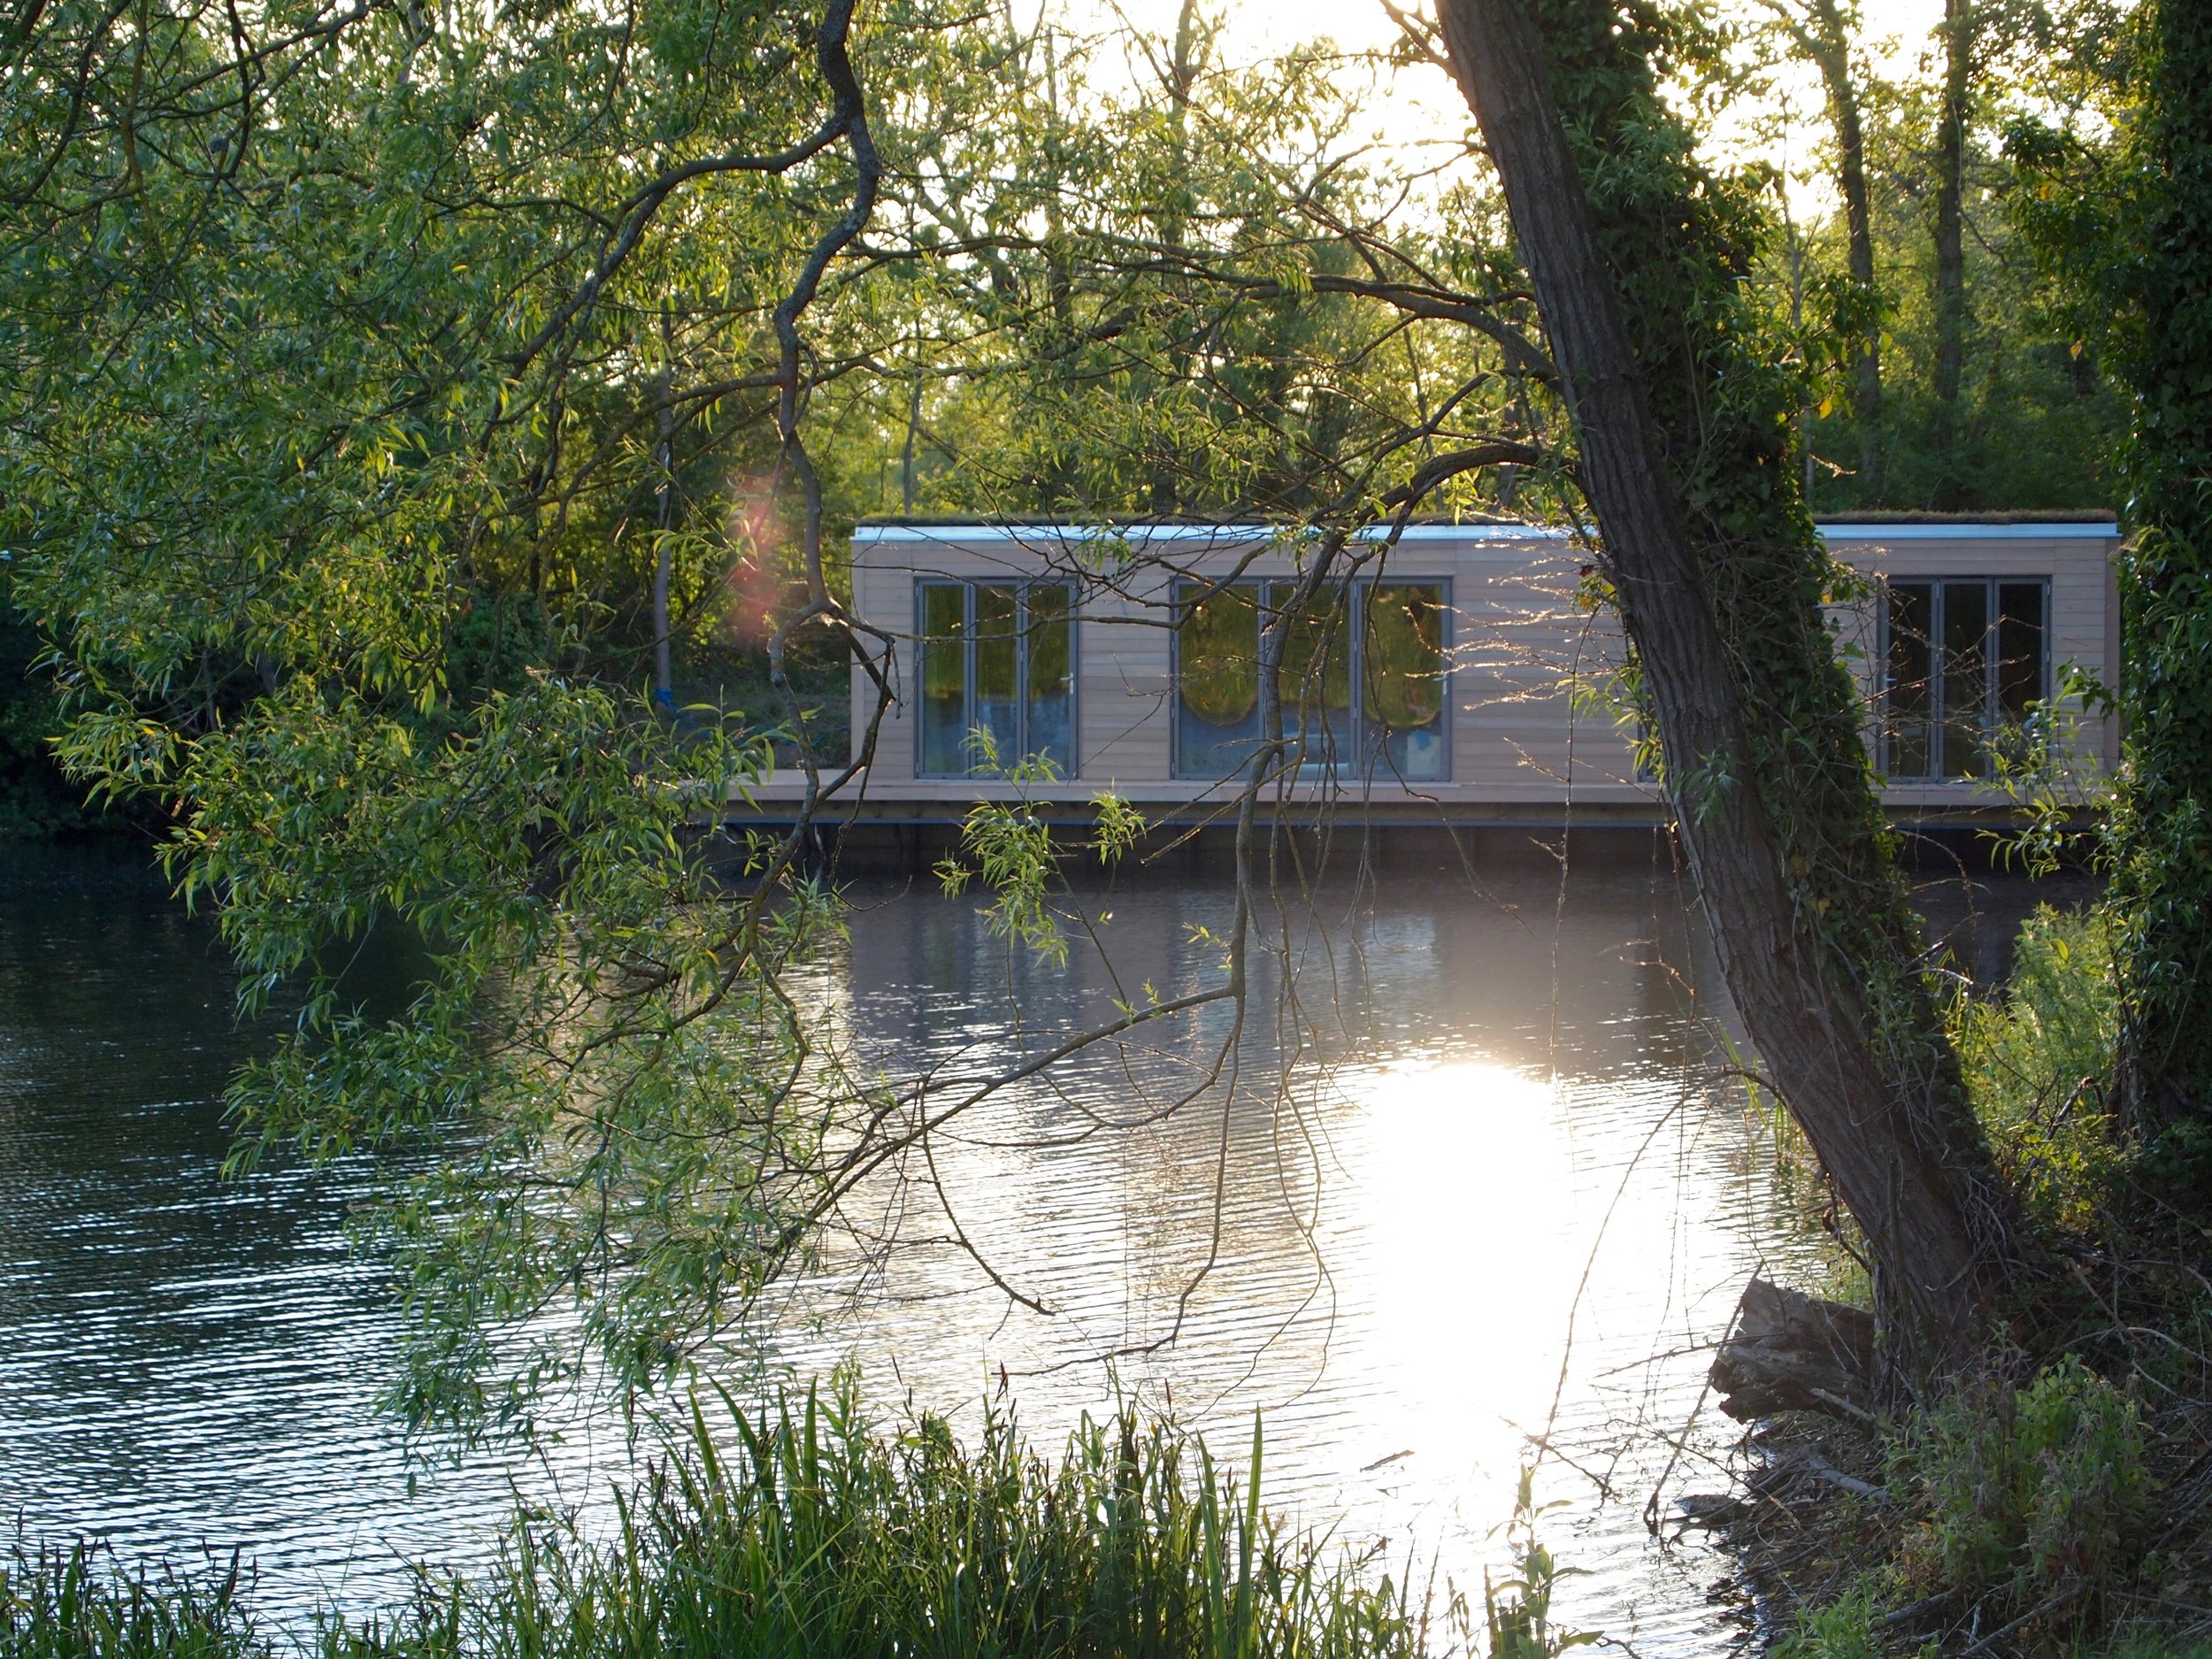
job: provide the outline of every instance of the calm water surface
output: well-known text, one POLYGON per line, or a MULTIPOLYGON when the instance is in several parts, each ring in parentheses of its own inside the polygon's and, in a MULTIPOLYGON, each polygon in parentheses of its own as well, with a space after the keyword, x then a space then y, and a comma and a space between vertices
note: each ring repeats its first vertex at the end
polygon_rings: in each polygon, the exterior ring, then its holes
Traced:
MULTIPOLYGON (((1293 972, 1263 972, 1229 1081, 1202 1088, 1230 1010, 1081 1060, 960 1120, 936 1146, 941 1187, 886 1182, 854 1208, 854 1229, 901 1245, 864 1261, 844 1250, 779 1298, 763 1340, 770 1369, 804 1378, 852 1358, 876 1399, 948 1411, 971 1427, 1001 1388, 1045 1441, 1122 1393, 1174 1411, 1239 1459, 1260 1414, 1272 1505, 1398 1562, 1409 1552, 1476 1590, 1536 1437, 1554 1549, 1586 1574, 1568 1583, 1569 1617, 1655 1654, 1721 1652, 1742 1639, 1718 1555, 1644 1523, 1647 1500, 1720 1486, 1733 1433, 1701 1402, 1706 1358, 1747 1272, 1808 1271, 1815 1256, 1756 1125, 1702 1086, 1696 989, 1711 977, 1674 881, 1643 864, 1582 862, 1563 886, 1549 862, 1511 856, 1479 873, 1410 864, 1267 922, 1293 972), (977 1254, 1050 1316, 1014 1305, 952 1237, 946 1207, 977 1254)), ((399 1594, 409 1560, 480 1563, 518 1495, 601 1513, 631 1454, 621 1425, 581 1414, 541 1453, 422 1466, 375 1409, 393 1325, 373 1272, 349 1257, 340 1229, 365 1172, 277 1170, 226 1185, 218 1095, 256 1039, 233 1025, 230 974, 211 929, 183 916, 135 859, 111 851, 0 852, 0 1502, 35 1536, 100 1535, 127 1555, 249 1554, 266 1606, 297 1613, 330 1596, 365 1608, 399 1594)), ((1008 953, 971 905, 898 885, 859 888, 850 941, 815 993, 864 1064, 954 1087, 1110 1016, 1114 999, 1187 989, 1212 971, 1230 903, 1223 883, 1193 875, 1085 895, 1097 933, 1057 969, 1008 953)), ((2018 888, 1978 895, 2008 918, 2024 902, 2018 888)), ((757 1377, 758 1359, 731 1356, 729 1376, 757 1377)))

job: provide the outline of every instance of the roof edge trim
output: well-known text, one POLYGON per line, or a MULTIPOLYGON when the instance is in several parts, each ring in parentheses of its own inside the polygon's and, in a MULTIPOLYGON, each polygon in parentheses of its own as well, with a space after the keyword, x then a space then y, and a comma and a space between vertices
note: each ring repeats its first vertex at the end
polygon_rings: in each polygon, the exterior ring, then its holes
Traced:
MULTIPOLYGON (((1105 526, 1049 523, 932 525, 863 523, 852 532, 854 543, 917 542, 947 545, 998 542, 1086 543, 1108 539, 1233 546, 1266 541, 1280 534, 1283 527, 1256 524, 1169 524, 1105 526)), ((2118 538, 2119 528, 2110 520, 2055 519, 2049 520, 2006 519, 2001 520, 1885 521, 1835 520, 1817 523, 1816 530, 1827 541, 1983 541, 2118 538)), ((1401 541, 1559 541, 1571 539, 1573 533, 1565 527, 1508 522, 1407 525, 1400 533, 1401 541)), ((1377 525, 1355 532, 1362 540, 1382 540, 1388 534, 1388 526, 1377 525)))

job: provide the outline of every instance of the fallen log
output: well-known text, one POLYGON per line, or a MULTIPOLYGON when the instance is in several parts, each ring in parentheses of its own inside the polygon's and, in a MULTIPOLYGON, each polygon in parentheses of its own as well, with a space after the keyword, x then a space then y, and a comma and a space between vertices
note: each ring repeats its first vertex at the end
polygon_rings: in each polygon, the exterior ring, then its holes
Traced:
POLYGON ((1791 1409, 1812 1410, 1863 1422, 1874 1417, 1868 1404, 1874 1371, 1874 1324, 1866 1311, 1806 1294, 1755 1275, 1741 1294, 1731 1334, 1719 1346, 1709 1376, 1724 1412, 1740 1421, 1791 1409))

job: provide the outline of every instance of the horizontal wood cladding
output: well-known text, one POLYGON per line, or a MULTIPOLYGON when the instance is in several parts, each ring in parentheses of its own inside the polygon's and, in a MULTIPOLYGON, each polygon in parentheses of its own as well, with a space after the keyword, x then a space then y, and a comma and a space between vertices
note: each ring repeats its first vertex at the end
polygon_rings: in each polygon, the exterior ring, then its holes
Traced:
MULTIPOLYGON (((2117 546, 2117 534, 2101 526, 2066 526, 2072 533, 2055 536, 2020 534, 2032 526, 2008 526, 2008 534, 1977 539, 1961 525, 1957 536, 1880 539, 1877 533, 1833 545, 1840 563, 1878 580, 1939 580, 1945 579, 2040 579, 2048 583, 2049 651, 2054 687, 2062 687, 2070 665, 2108 681, 2117 669, 2118 635, 2113 557, 2117 546)), ((1846 659, 1870 710, 1880 669, 1878 607, 1870 596, 1832 609, 1832 618, 1849 650, 1846 659)), ((2074 723, 2073 740, 2078 763, 2109 768, 2118 763, 2119 735, 2117 720, 2086 714, 2078 695, 2064 695, 2059 701, 2074 723)), ((1888 785, 1883 798, 1895 804, 1930 807, 1987 797, 1987 791, 1968 782, 1921 781, 1888 785)))
MULTIPOLYGON (((1202 795, 1207 786, 1174 777, 1174 585, 1182 580, 1280 580, 1295 574, 1293 564, 1248 534, 1205 543, 1194 529, 1119 563, 1077 536, 947 530, 860 535, 853 552, 853 595, 861 620, 887 634, 899 700, 884 718, 868 786, 874 797, 952 803, 986 793, 972 781, 915 778, 918 584, 933 579, 993 584, 1062 579, 1079 588, 1076 653, 1077 777, 1064 787, 1072 800, 1109 785, 1141 799, 1202 795)), ((1438 526, 1365 565, 1360 579, 1441 581, 1448 586, 1448 780, 1408 787, 1386 777, 1344 782, 1347 793, 1462 803, 1627 802, 1652 795, 1633 774, 1630 726, 1616 717, 1608 688, 1624 653, 1616 623, 1582 601, 1586 555, 1562 535, 1486 526, 1460 540, 1438 526)), ((1832 544, 1840 562, 1876 580, 2020 576, 2048 581, 2054 679, 2069 663, 2108 678, 2115 648, 2110 534, 2025 534, 2019 526, 1980 538, 1962 525, 1883 539, 1875 527, 1857 526, 1832 544)), ((1870 708, 1877 671, 1878 609, 1870 598, 1833 606, 1830 617, 1870 708)), ((1900 805, 1969 805, 1987 796, 1972 784, 1938 783, 1890 788, 1885 797, 1900 805)), ((2085 719, 2078 733, 2085 749, 2110 757, 2117 733, 2085 719)), ((856 731, 873 705, 873 683, 857 668, 853 678, 856 731)))

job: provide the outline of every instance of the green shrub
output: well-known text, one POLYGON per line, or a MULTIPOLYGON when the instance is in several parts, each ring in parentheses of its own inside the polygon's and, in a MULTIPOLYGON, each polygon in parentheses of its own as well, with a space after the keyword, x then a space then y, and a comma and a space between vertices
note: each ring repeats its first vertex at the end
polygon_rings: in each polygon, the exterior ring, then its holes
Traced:
POLYGON ((1771 1659, 1882 1659, 1883 1650, 1876 1633, 1877 1603, 1872 1593, 1862 1586, 1824 1607, 1801 1609, 1790 1632, 1774 1644, 1771 1659))
POLYGON ((1597 1634, 1563 1630, 1552 1620, 1552 1604, 1559 1580, 1579 1570, 1561 1567, 1535 1534, 1535 1522, 1545 1507, 1536 1503, 1533 1492, 1534 1469, 1525 1464, 1520 1475, 1514 1516, 1507 1529, 1516 1558, 1517 1573, 1502 1582, 1493 1580, 1486 1571, 1484 1602, 1489 1659, 1555 1659, 1567 1650, 1599 1641, 1597 1634))
POLYGON ((2070 1356, 2045 1373, 2020 1396, 2016 1436, 2031 1477, 2022 1571, 2027 1586, 2044 1590, 2083 1582, 2101 1588, 2123 1571, 2147 1506, 2149 1485, 2142 1425, 2136 1402, 2070 1356))
POLYGON ((1986 1382, 1962 1390, 1916 1417, 1892 1454, 1891 1491, 1913 1494, 1924 1517, 1907 1543, 1902 1565, 1915 1588, 1993 1584, 2008 1574, 2024 1529, 2024 1475, 2013 1428, 2017 1400, 2002 1384, 1986 1382))
POLYGON ((2008 1583, 2020 1595, 2039 1598, 2059 1589, 2101 1590, 2115 1582, 2131 1564, 2149 1490, 2141 1419, 2135 1402, 2070 1356, 2018 1392, 1993 1380, 1961 1392, 1918 1416, 1892 1451, 1892 1486, 1916 1500, 1924 1517, 1905 1554, 1908 1578, 1978 1590, 2008 1583))
POLYGON ((1970 1097, 2008 1177, 2036 1215, 2053 1225, 2079 1231, 2090 1225, 2113 1172, 2117 1148, 2101 1081, 2108 1072, 2117 1033, 2118 1008, 2109 926, 2101 914, 2062 912, 2043 905, 2026 920, 2016 941, 2013 975, 2001 1001, 1960 1000, 1954 1008, 1954 1033, 1970 1097))

